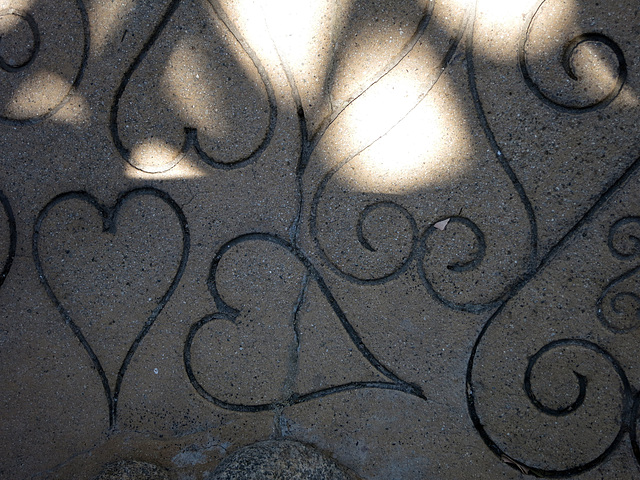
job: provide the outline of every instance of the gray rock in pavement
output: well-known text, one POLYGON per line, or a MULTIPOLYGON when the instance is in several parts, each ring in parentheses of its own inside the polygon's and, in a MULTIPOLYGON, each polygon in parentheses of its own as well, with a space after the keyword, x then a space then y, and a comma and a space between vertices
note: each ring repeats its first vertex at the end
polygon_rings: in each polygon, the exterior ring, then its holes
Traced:
POLYGON ((269 440, 250 445, 237 451, 225 459, 212 474, 205 476, 205 480, 295 480, 356 480, 355 476, 346 469, 314 448, 292 440, 269 440))

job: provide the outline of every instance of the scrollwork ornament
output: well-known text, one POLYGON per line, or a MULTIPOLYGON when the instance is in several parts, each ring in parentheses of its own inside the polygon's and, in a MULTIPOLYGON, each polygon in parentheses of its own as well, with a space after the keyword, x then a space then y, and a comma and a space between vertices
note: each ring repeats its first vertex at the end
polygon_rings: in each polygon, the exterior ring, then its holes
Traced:
POLYGON ((640 255, 640 238, 630 230, 635 228, 640 235, 640 217, 632 216, 619 219, 611 226, 607 240, 608 247, 614 257, 623 260, 632 259, 640 255))
MULTIPOLYGON (((26 23, 30 32, 32 39, 32 45, 29 46, 27 55, 25 56, 24 60, 18 61, 13 61, 6 59, 0 54, 0 69, 1 69, 7 72, 16 72, 24 68, 25 68, 33 62, 40 48, 41 40, 38 25, 32 15, 24 11, 12 9, 8 9, 0 11, 0 17, 15 17, 26 23)), ((2 38, 0 35, 0 42, 2 38)))
MULTIPOLYGON (((498 297, 484 302, 459 302, 450 298, 437 287, 431 278, 434 272, 430 272, 426 267, 430 254, 429 239, 438 231, 433 224, 424 233, 421 237, 418 266, 418 271, 423 284, 431 296, 452 309, 478 313, 495 307, 502 293, 498 294, 498 297)), ((459 225, 470 232, 474 240, 466 260, 462 261, 453 261, 446 266, 447 272, 451 272, 450 275, 460 274, 477 269, 486 255, 486 243, 485 236, 481 229, 471 219, 461 216, 454 216, 449 218, 449 225, 459 225)))
POLYGON ((18 9, 10 8, 0 11, 0 20, 5 19, 4 28, 0 32, 0 42, 5 42, 12 36, 21 44, 13 46, 11 54, 0 55, 0 82, 2 89, 0 96, 0 122, 15 126, 35 124, 56 114, 67 102, 79 85, 83 77, 88 60, 90 45, 90 32, 88 16, 83 0, 57 2, 56 9, 46 3, 33 9, 18 9), (61 22, 65 22, 65 28, 80 30, 79 34, 75 32, 71 37, 80 37, 80 41, 77 49, 71 48, 65 29, 60 28, 61 22))
POLYGON ((334 216, 345 213, 355 225, 345 234, 354 236, 347 242, 338 243, 325 240, 335 234, 335 230, 319 228, 319 216, 328 214, 319 209, 324 196, 329 197, 328 186, 334 176, 349 163, 349 159, 330 170, 321 181, 312 201, 309 220, 310 232, 318 253, 325 264, 335 273, 353 283, 365 285, 377 285, 393 281, 416 264, 418 273, 426 290, 434 299, 452 309, 474 313, 480 313, 494 308, 519 278, 510 279, 507 285, 494 286, 489 294, 465 293, 474 297, 471 301, 456 300, 450 292, 444 292, 446 283, 455 283, 456 279, 462 281, 463 276, 479 269, 487 254, 487 242, 484 233, 474 221, 464 216, 454 215, 435 219, 423 232, 419 233, 417 221, 409 210, 396 201, 375 199, 364 206, 340 204, 334 199, 334 204, 324 208, 334 216), (459 260, 454 260, 444 268, 437 269, 428 261, 433 249, 431 243, 442 243, 446 233, 441 238, 435 235, 439 230, 433 225, 446 218, 449 222, 449 230, 458 229, 469 233, 472 239, 469 250, 461 250, 455 253, 459 260), (398 221, 398 226, 395 235, 375 240, 375 227, 364 228, 366 224, 384 211, 398 221), (385 257, 385 264, 380 268, 378 258, 385 257), (445 280, 438 282, 433 279, 439 275, 445 280))
POLYGON ((219 153, 211 154, 202 144, 202 136, 199 136, 199 130, 191 125, 184 125, 182 144, 178 152, 169 160, 158 165, 144 164, 132 154, 132 147, 124 136, 125 131, 122 118, 122 99, 128 90, 136 88, 131 81, 152 49, 159 43, 159 39, 176 14, 181 4, 180 0, 172 0, 157 25, 137 56, 124 74, 116 91, 110 111, 110 130, 113 143, 123 159, 136 169, 150 173, 164 172, 174 167, 192 147, 200 159, 213 168, 227 170, 239 168, 249 165, 259 158, 270 144, 276 129, 278 110, 275 92, 268 74, 259 58, 240 32, 227 16, 216 0, 201 0, 211 7, 216 19, 238 44, 240 49, 251 61, 263 86, 267 107, 266 124, 261 133, 257 133, 255 143, 249 153, 237 155, 236 158, 229 159, 219 153))
POLYGON ((577 380, 579 392, 574 402, 567 406, 556 408, 549 407, 543 404, 536 396, 533 390, 531 382, 532 370, 542 356, 546 353, 564 343, 553 342, 540 349, 537 353, 530 357, 527 369, 525 373, 524 388, 528 398, 535 407, 540 411, 546 414, 554 416, 562 416, 570 414, 582 406, 586 397, 587 377, 575 371, 573 372, 577 380))
MULTIPOLYGON (((479 416, 476 403, 477 399, 474 392, 473 369, 474 358, 476 352, 474 348, 467 377, 467 399, 470 415, 477 430, 485 443, 500 459, 510 459, 509 464, 513 467, 539 477, 570 477, 587 471, 603 463, 620 444, 622 439, 629 429, 629 422, 633 401, 633 392, 625 372, 620 363, 607 351, 595 343, 581 339, 569 338, 551 342, 545 345, 529 358, 525 374, 523 387, 525 395, 533 407, 542 414, 554 417, 564 417, 579 412, 585 405, 585 400, 590 396, 588 392, 590 385, 588 374, 582 374, 573 369, 573 374, 576 378, 577 394, 572 402, 560 407, 547 405, 536 396, 535 388, 532 384, 532 373, 542 358, 556 350, 569 347, 592 352, 609 363, 621 383, 621 406, 620 417, 622 421, 616 434, 611 433, 612 439, 608 445, 586 462, 566 468, 541 468, 513 455, 503 447, 499 445, 499 441, 493 438, 486 427, 487 421, 479 416)), ((634 451, 638 450, 634 443, 634 451)))
MULTIPOLYGON (((640 298, 638 294, 640 266, 636 266, 611 281, 605 288, 596 303, 597 316, 601 323, 611 332, 621 334, 632 332, 640 326, 640 298)), ((607 240, 608 246, 611 253, 615 258, 625 261, 632 260, 640 256, 640 240, 634 233, 632 229, 640 227, 640 217, 631 216, 620 219, 611 226, 607 240)))
POLYGON ((588 42, 602 45, 608 48, 616 58, 617 65, 615 75, 615 80, 609 91, 599 98, 581 104, 577 102, 573 104, 562 101, 545 92, 538 82, 533 76, 530 69, 527 53, 527 45, 530 40, 532 32, 532 26, 543 5, 549 0, 541 0, 531 12, 527 21, 525 30, 521 37, 518 53, 518 63, 524 80, 528 88, 545 104, 564 113, 585 113, 606 107, 618 96, 627 80, 628 70, 627 61, 623 51, 616 41, 606 34, 595 31, 582 33, 572 38, 566 42, 563 48, 561 61, 564 72, 574 83, 582 80, 577 74, 572 61, 579 47, 588 42))
POLYGON ((631 332, 637 329, 640 325, 640 296, 634 292, 626 291, 616 292, 615 289, 618 285, 623 284, 626 280, 631 279, 640 271, 640 266, 624 274, 613 281, 607 286, 597 302, 597 316, 601 323, 609 330, 614 333, 622 334, 631 332))
POLYGON ((358 244, 362 251, 361 259, 357 262, 359 266, 341 265, 340 261, 331 256, 321 239, 322 235, 318 228, 318 210, 321 198, 329 181, 340 168, 335 168, 325 176, 316 192, 311 208, 310 228, 317 250, 324 261, 331 267, 334 272, 355 283, 368 284, 378 284, 387 282, 396 278, 406 270, 415 256, 417 244, 419 237, 418 227, 415 219, 407 209, 395 201, 378 201, 368 204, 360 211, 355 228, 358 244), (400 218, 405 222, 409 238, 404 241, 404 245, 380 245, 368 237, 364 230, 364 224, 368 219, 373 217, 373 213, 384 209, 400 218), (365 272, 371 259, 375 259, 378 253, 383 250, 394 257, 391 268, 375 274, 365 272))

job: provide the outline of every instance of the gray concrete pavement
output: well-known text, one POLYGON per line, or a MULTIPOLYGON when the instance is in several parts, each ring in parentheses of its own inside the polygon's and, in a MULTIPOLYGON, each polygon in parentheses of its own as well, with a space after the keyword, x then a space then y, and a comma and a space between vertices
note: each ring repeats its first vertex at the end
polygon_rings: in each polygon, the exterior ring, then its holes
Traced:
POLYGON ((511 479, 537 477, 630 479, 640 477, 638 337, 640 333, 640 129, 640 8, 635 0, 524 0, 518 3, 495 0, 274 0, 0 0, 0 479, 93 479, 109 464, 130 460, 158 465, 163 478, 208 479, 223 460, 247 445, 266 440, 295 440, 314 448, 362 479, 511 479))

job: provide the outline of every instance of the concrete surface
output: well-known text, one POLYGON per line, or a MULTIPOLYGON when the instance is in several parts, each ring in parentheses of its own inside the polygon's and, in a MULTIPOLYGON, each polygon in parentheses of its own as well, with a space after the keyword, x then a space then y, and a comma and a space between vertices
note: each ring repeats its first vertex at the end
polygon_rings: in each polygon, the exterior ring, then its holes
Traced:
POLYGON ((94 480, 170 480, 167 471, 161 468, 156 465, 144 462, 123 460, 107 464, 105 467, 94 480))
POLYGON ((0 479, 94 479, 106 466, 128 461, 155 463, 175 479, 207 479, 223 460, 247 445, 266 440, 296 440, 316 449, 364 479, 516 479, 528 476, 588 479, 640 479, 639 413, 640 267, 640 7, 636 0, 312 0, 0 0, 0 479))

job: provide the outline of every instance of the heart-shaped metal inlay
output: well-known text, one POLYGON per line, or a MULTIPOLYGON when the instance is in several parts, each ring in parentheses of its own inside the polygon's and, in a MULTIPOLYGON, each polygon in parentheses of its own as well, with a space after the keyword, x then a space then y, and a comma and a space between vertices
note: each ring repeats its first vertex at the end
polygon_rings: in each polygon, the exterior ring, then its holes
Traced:
POLYGON ((100 377, 108 403, 110 427, 116 424, 118 399, 125 373, 138 347, 173 294, 185 269, 190 245, 190 235, 186 218, 178 204, 166 192, 148 187, 131 190, 121 194, 113 206, 105 206, 87 192, 71 192, 60 194, 48 203, 39 214, 35 225, 32 245, 35 264, 42 283, 63 319, 83 346, 100 377), (165 243, 172 242, 180 238, 181 247, 175 247, 177 255, 167 254, 165 243), (117 371, 115 383, 110 385, 109 371, 117 371), (173 276, 166 276, 165 271, 173 265, 175 269, 173 276), (176 222, 172 225, 164 217, 174 214, 176 222), (59 258, 54 269, 51 263, 51 258, 59 258), (70 229, 68 234, 57 230, 70 229))
MULTIPOLYGON (((350 322, 320 274, 300 250, 275 235, 260 233, 254 233, 239 236, 223 245, 212 261, 208 285, 219 312, 207 315, 191 327, 184 349, 184 363, 190 382, 202 397, 220 407, 234 411, 254 412, 274 410, 345 391, 371 388, 397 390, 420 398, 425 398, 420 386, 405 381, 381 363, 368 348, 350 322), (347 380, 319 388, 296 388, 296 377, 300 368, 298 361, 301 348, 298 317, 311 282, 315 284, 345 331, 354 351, 354 359, 359 358, 375 370, 376 378, 347 380), (253 286, 247 290, 219 279, 218 274, 221 269, 236 269, 235 280, 243 278, 253 286), (263 245, 269 258, 261 258, 237 248, 253 243, 263 245), (221 265, 227 255, 235 258, 230 267, 221 265), (260 269, 267 270, 267 275, 260 275, 260 269), (293 316, 289 326, 286 316, 293 316), (247 274, 246 266, 251 267, 251 272, 247 274)), ((228 280, 229 271, 222 275, 228 280)), ((350 372, 343 372, 345 380, 350 372)))

